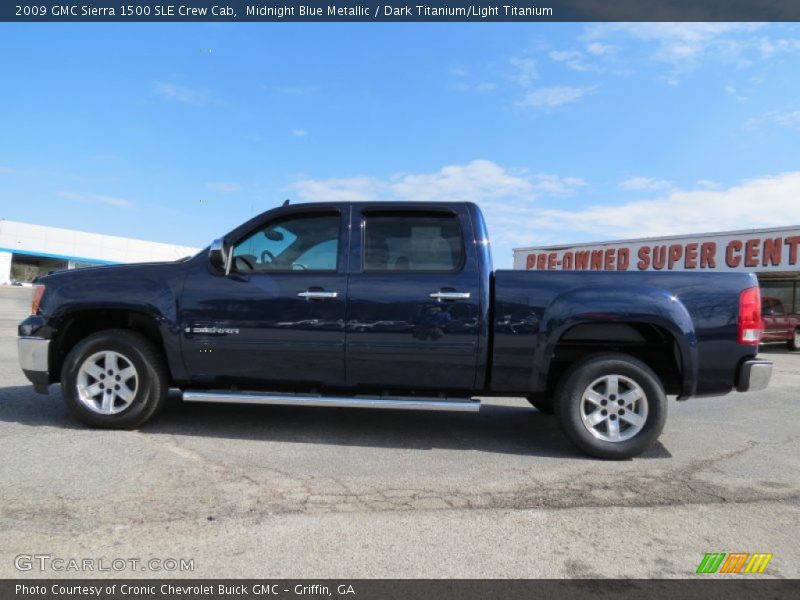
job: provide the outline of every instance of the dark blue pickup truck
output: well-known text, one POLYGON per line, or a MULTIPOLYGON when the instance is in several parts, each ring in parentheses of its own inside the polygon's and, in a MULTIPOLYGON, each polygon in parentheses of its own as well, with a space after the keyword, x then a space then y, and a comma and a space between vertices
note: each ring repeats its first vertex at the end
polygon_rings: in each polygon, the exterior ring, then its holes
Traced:
POLYGON ((31 315, 19 325, 20 366, 39 392, 60 381, 66 402, 79 420, 96 427, 135 428, 159 411, 170 387, 181 389, 184 401, 474 411, 481 405, 473 396, 521 396, 545 413, 555 412, 566 435, 584 452, 606 458, 629 458, 651 447, 664 427, 668 394, 680 399, 763 389, 770 379, 772 363, 756 358, 761 329, 759 288, 752 274, 493 271, 488 234, 479 208, 471 203, 377 202, 285 205, 252 218, 194 257, 171 263, 123 265, 58 272, 37 280, 31 315))

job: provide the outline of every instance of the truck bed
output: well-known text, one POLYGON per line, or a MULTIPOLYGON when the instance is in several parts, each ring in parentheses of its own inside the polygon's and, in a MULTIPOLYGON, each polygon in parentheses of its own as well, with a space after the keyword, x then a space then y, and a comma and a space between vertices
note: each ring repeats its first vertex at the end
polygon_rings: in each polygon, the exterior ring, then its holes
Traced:
POLYGON ((546 390, 559 370, 549 368, 559 353, 571 352, 572 357, 583 348, 589 350, 595 342, 608 345, 608 340, 618 338, 619 346, 636 347, 638 335, 663 335, 666 343, 673 346, 674 357, 683 375, 676 389, 667 390, 684 398, 697 395, 718 395, 731 391, 740 361, 756 355, 756 347, 737 344, 738 302, 740 291, 758 285, 755 275, 743 273, 684 273, 497 270, 492 280, 494 298, 493 343, 489 388, 494 392, 516 389, 546 390), (624 322, 636 324, 633 329, 616 325, 624 322))

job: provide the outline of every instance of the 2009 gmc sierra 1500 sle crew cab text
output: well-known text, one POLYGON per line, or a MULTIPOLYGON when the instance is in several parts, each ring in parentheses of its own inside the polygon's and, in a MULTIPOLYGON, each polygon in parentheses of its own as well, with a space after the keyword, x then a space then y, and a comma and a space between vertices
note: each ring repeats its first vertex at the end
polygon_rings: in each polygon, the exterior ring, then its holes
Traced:
POLYGON ((667 394, 687 398, 766 388, 773 364, 756 357, 761 330, 759 287, 755 275, 576 271, 536 272, 492 269, 488 236, 481 211, 472 203, 372 202, 286 205, 251 219, 195 256, 178 262, 111 266, 58 272, 37 280, 31 315, 19 325, 20 366, 39 392, 60 381, 66 403, 79 420, 96 427, 135 428, 159 411, 170 387, 181 388, 184 401, 474 411, 481 405, 473 396, 523 396, 543 412, 555 412, 566 435, 587 454, 609 458, 632 457, 651 447, 662 431, 667 413, 667 394))

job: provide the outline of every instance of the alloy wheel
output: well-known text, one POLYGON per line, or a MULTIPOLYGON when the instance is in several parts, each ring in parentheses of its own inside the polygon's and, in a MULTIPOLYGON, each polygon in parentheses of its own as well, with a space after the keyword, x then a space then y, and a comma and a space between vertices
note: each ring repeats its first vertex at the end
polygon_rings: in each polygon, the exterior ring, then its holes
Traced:
POLYGON ((611 374, 598 378, 588 385, 582 395, 580 405, 580 415, 584 426, 595 437, 606 442, 622 442, 630 439, 639 433, 646 423, 648 411, 647 397, 642 388, 632 379, 623 375, 611 374))
POLYGON ((92 354, 84 360, 78 371, 76 387, 80 401, 93 412, 104 415, 111 415, 120 413, 129 407, 136 395, 139 381, 137 370, 129 359, 120 353, 113 351, 103 351, 92 354))

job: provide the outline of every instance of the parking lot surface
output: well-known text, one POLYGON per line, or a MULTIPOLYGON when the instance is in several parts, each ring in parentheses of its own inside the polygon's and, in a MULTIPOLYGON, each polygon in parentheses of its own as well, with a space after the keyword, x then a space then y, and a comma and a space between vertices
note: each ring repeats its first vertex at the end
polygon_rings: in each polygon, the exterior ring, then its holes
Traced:
POLYGON ((523 399, 488 399, 478 414, 184 404, 175 396, 162 414, 138 431, 99 431, 86 428, 70 417, 55 385, 48 395, 37 395, 19 370, 16 354, 16 325, 28 311, 30 289, 0 287, 0 576, 251 577, 691 577, 706 552, 768 552, 774 555, 763 576, 800 577, 800 407, 800 356, 778 346, 761 350, 777 367, 768 391, 670 403, 670 415, 659 445, 641 458, 619 462, 592 460, 580 454, 561 436, 554 419, 531 408, 523 399), (22 554, 82 559, 192 559, 194 571, 173 572, 133 569, 100 572, 18 571, 14 558, 22 554))

